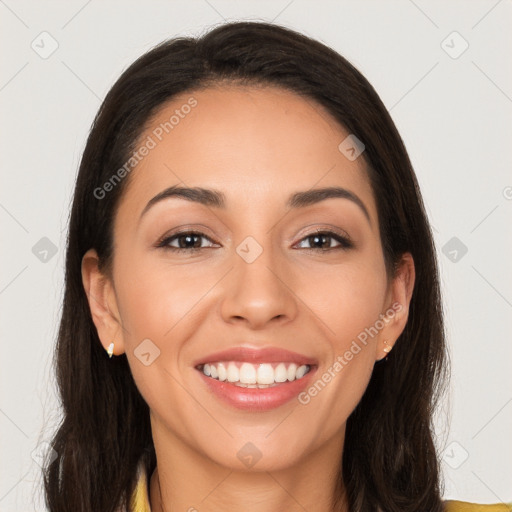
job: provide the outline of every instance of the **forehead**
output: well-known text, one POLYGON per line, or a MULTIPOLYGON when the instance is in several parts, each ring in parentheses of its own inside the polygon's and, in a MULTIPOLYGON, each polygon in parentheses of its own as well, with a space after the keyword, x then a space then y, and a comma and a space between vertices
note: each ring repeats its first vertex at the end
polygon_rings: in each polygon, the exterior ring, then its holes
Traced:
POLYGON ((295 191, 327 186, 342 186, 355 192, 366 203, 371 216, 377 215, 363 159, 349 160, 338 146, 350 135, 323 107, 312 100, 280 88, 230 85, 213 87, 181 94, 162 106, 150 119, 139 139, 137 147, 147 146, 151 148, 130 173, 128 186, 121 204, 129 202, 131 212, 141 211, 149 199, 162 190, 172 185, 195 186, 220 189, 226 194, 228 206, 248 206, 247 201, 269 206, 272 201, 281 202, 295 191))

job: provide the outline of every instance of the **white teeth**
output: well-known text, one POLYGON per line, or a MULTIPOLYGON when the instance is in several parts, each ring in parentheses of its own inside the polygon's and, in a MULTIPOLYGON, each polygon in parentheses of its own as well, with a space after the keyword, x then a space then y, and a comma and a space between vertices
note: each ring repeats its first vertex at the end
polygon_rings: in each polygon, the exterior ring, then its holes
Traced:
POLYGON ((223 381, 225 381, 227 378, 227 370, 225 366, 221 363, 217 363, 218 380, 223 381))
POLYGON ((274 384, 274 370, 270 364, 260 364, 257 371, 257 382, 260 384, 274 384))
MULTIPOLYGON (((295 380, 297 367, 293 362, 288 368, 287 372, 288 380, 291 381, 295 380)), ((212 365, 211 368, 213 368, 212 365)))
POLYGON ((237 367, 234 363, 229 363, 227 370, 227 380, 230 382, 235 382, 239 381, 239 371, 237 367))
POLYGON ((239 370, 239 382, 247 384, 256 384, 256 370, 252 364, 247 363, 243 363, 239 370))
POLYGON ((275 382, 279 382, 279 383, 287 381, 288 376, 286 367, 284 363, 279 363, 279 364, 274 371, 274 376, 275 382))
POLYGON ((307 370, 306 366, 304 365, 300 366, 302 367, 297 368, 296 373, 296 379, 300 379, 301 378, 306 374, 307 370))
POLYGON ((246 362, 241 363, 240 367, 233 361, 229 362, 220 362, 213 364, 204 364, 202 370, 205 375, 220 381, 227 381, 241 387, 256 388, 264 388, 288 381, 293 381, 301 378, 310 371, 309 365, 302 365, 298 367, 295 363, 280 363, 274 368, 271 363, 253 364, 246 362))

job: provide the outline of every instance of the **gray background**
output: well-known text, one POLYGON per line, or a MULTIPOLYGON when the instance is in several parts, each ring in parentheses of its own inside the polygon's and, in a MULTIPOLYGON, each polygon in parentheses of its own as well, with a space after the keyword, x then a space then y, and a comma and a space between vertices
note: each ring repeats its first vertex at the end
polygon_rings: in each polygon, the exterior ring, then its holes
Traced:
POLYGON ((511 144, 512 138, 511 1, 316 1, 238 1, 205 0, 170 2, 28 1, 0 0, 0 39, 3 51, 0 72, 0 106, 2 119, 0 213, 2 246, 0 266, 1 351, 0 388, 0 511, 44 510, 39 464, 42 453, 60 419, 51 362, 61 308, 66 229, 74 181, 85 138, 100 102, 122 70, 156 43, 178 34, 198 35, 224 20, 247 19, 273 20, 325 42, 348 58, 373 84, 396 122, 415 167, 435 234, 440 264, 453 373, 450 394, 436 425, 446 487, 445 498, 479 502, 512 501, 512 427, 512 388, 510 381, 512 310, 512 248, 511 225, 512 203, 511 144))

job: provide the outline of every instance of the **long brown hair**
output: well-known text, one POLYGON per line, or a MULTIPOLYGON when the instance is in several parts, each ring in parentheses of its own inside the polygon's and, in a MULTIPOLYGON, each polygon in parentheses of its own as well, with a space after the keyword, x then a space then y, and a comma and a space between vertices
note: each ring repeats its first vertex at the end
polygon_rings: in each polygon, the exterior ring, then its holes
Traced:
MULTIPOLYGON (((127 505, 137 480, 136 467, 141 459, 149 476, 155 468, 156 460, 147 405, 136 387, 125 354, 109 359, 99 340, 82 283, 81 260, 87 249, 96 248, 103 270, 110 275, 113 245, 113 217, 128 180, 123 180, 100 200, 95 193, 130 157, 147 122, 163 104, 178 94, 226 82, 253 85, 272 85, 287 89, 323 106, 343 127, 365 143, 364 159, 378 209, 381 239, 388 275, 392 276, 401 255, 409 250, 415 260, 416 278, 407 324, 386 362, 377 362, 368 386, 359 404, 348 419, 343 455, 340 459, 338 495, 344 485, 351 512, 382 511, 391 512, 443 511, 440 481, 440 462, 434 441, 433 415, 447 383, 448 366, 436 257, 433 240, 415 174, 403 143, 390 116, 373 87, 345 58, 324 44, 276 24, 257 22, 224 23, 198 38, 181 37, 165 41, 135 61, 112 86, 94 120, 80 164, 69 223, 63 307, 54 358, 55 371, 64 417, 51 443, 58 456, 43 469, 46 501, 49 512, 110 512, 127 505)), ((340 506, 336 496, 333 510, 340 506)))

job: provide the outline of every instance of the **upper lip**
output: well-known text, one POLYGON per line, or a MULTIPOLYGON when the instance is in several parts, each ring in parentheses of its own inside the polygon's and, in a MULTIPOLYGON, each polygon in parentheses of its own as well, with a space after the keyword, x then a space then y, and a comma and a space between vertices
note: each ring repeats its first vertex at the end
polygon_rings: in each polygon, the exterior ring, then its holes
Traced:
POLYGON ((236 361, 256 363, 292 362, 298 365, 307 365, 314 366, 318 362, 313 358, 281 348, 275 347, 267 347, 257 349, 245 346, 238 346, 222 351, 211 353, 195 361, 192 365, 197 366, 203 364, 224 361, 236 361))

